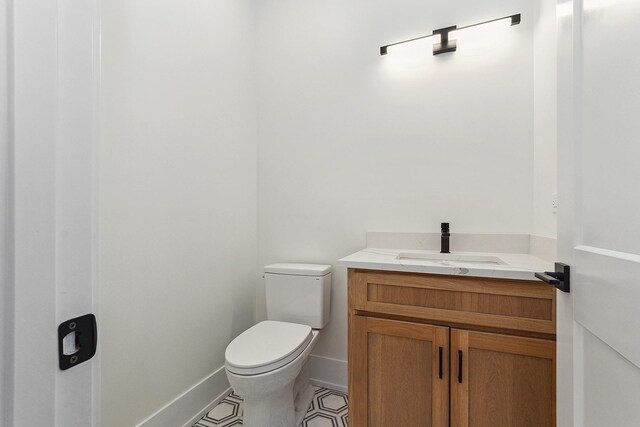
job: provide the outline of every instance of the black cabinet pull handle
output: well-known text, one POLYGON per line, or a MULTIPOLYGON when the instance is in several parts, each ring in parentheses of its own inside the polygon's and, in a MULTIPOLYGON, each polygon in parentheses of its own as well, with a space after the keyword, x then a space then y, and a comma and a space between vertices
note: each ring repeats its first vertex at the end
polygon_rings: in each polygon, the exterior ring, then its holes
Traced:
POLYGON ((458 352, 459 359, 458 362, 458 383, 462 384, 463 378, 463 373, 462 375, 463 367, 463 353, 460 349, 458 352))
POLYGON ((439 347, 439 379, 443 379, 443 348, 441 347, 439 347))

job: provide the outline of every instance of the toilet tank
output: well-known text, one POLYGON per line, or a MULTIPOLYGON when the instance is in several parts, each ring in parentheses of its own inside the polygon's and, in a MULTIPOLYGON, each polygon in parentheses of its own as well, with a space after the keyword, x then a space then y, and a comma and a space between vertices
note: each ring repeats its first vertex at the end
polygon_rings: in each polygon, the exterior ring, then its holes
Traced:
POLYGON ((265 267, 265 275, 267 318, 271 320, 295 323, 307 325, 315 329, 322 329, 329 321, 330 311, 331 277, 331 265, 282 263, 280 264, 272 264, 265 267))

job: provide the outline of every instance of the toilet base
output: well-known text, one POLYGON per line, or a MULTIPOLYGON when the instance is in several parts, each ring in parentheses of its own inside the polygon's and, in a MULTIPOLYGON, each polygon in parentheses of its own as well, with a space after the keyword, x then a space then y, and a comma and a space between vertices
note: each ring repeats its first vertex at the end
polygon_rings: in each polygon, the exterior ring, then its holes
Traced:
POLYGON ((277 370, 254 376, 237 375, 227 370, 227 375, 235 393, 244 399, 243 412, 243 427, 300 427, 314 396, 314 390, 310 382, 308 357, 311 350, 317 341, 318 333, 314 331, 314 336, 310 344, 301 355, 292 362, 284 367, 277 370))
POLYGON ((252 401, 250 397, 245 398, 243 409, 243 425, 246 427, 300 427, 313 398, 314 390, 309 379, 309 369, 307 361, 296 379, 279 390, 270 392, 267 398, 252 401))
POLYGON ((309 378, 309 363, 307 360, 300 374, 296 380, 293 391, 295 418, 295 425, 300 426, 313 399, 314 391, 309 378))

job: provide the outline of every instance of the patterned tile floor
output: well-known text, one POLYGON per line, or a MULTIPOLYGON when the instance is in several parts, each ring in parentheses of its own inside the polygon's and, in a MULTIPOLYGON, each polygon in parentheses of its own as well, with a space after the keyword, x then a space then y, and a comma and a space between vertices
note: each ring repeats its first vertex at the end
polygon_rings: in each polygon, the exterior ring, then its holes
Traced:
MULTIPOLYGON (((348 427, 348 399, 346 394, 324 388, 314 387, 315 391, 314 397, 308 411, 302 424, 303 427, 348 427)), ((192 427, 225 427, 238 426, 242 425, 242 414, 240 413, 242 400, 240 397, 232 393, 192 427)))

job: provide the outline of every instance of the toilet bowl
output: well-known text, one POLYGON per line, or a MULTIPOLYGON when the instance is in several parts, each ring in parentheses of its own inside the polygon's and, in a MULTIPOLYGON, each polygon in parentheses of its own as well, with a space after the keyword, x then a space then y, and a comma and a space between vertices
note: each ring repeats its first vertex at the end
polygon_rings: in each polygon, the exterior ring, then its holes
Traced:
POLYGON ((244 399, 243 423, 244 427, 293 427, 300 426, 314 394, 309 378, 308 356, 318 340, 319 332, 305 325, 273 321, 264 321, 247 330, 230 344, 225 355, 227 376, 234 391, 244 399))
POLYGON ((330 315, 331 265, 293 264, 270 264, 265 267, 265 285, 268 320, 261 322, 242 333, 228 345, 225 355, 225 366, 228 379, 236 394, 244 399, 243 422, 244 427, 299 427, 313 398, 314 391, 310 384, 308 359, 322 328, 328 323, 330 315))

